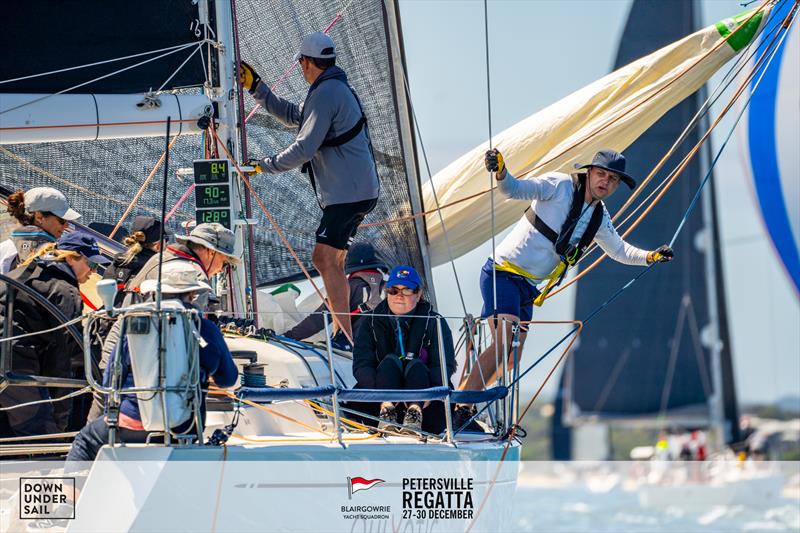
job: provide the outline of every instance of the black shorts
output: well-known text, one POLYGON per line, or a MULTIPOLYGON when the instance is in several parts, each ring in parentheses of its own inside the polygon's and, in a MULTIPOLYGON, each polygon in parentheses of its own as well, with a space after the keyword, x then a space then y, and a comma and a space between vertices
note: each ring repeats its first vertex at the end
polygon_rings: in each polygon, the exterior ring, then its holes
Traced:
POLYGON ((359 226, 364 219, 376 206, 378 199, 373 199, 356 202, 328 205, 323 210, 323 215, 319 226, 316 232, 316 242, 327 245, 340 250, 347 250, 353 241, 359 226))

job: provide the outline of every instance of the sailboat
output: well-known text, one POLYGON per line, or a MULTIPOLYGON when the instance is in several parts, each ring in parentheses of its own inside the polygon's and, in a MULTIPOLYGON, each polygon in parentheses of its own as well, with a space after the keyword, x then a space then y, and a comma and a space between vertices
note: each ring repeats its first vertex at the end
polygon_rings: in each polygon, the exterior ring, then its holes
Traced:
MULTIPOLYGON (((105 74, 95 74, 85 88, 125 94, 108 109, 129 112, 108 118, 101 111, 104 96, 86 98, 89 118, 52 123, 54 110, 69 104, 59 92, 85 87, 77 80, 42 86, 27 61, 13 73, 2 71, 3 92, 27 95, 1 100, 0 175, 5 186, 13 188, 58 182, 85 217, 123 213, 133 197, 142 211, 161 212, 159 187, 139 188, 164 147, 163 128, 167 115, 180 124, 180 135, 169 150, 171 166, 194 169, 194 181, 169 177, 166 187, 172 227, 208 216, 227 221, 238 235, 247 270, 231 272, 217 281, 217 291, 231 319, 248 319, 258 314, 257 303, 245 289, 297 279, 308 271, 314 221, 302 206, 315 206, 313 194, 297 173, 254 181, 252 189, 231 171, 252 152, 285 146, 294 135, 264 115, 254 115, 244 136, 246 98, 236 94, 235 65, 240 56, 253 63, 265 79, 281 80, 284 93, 299 100, 307 87, 284 67, 301 35, 312 29, 335 28, 342 64, 365 104, 382 182, 383 200, 362 230, 391 263, 413 264, 430 279, 430 267, 443 261, 444 228, 456 228, 455 253, 471 248, 474 235, 463 241, 458 217, 438 221, 430 215, 432 187, 449 194, 469 192, 447 172, 420 186, 411 105, 406 89, 399 16, 396 2, 358 2, 343 6, 315 5, 313 12, 298 13, 298 2, 277 3, 268 10, 258 9, 255 2, 204 2, 166 3, 148 13, 91 9, 83 13, 59 11, 59 2, 48 5, 51 17, 97 23, 98 40, 116 43, 100 30, 117 27, 108 21, 138 20, 123 50, 109 50, 106 58, 88 57, 78 62, 88 66, 120 56, 126 59, 113 67, 123 75, 137 63, 175 50, 173 63, 124 83, 105 85, 105 74), (212 185, 227 185, 230 202, 192 208, 191 191, 206 191, 194 162, 225 161, 224 179, 212 185), (137 32, 143 27, 157 35, 146 47, 137 32), (214 134, 201 127, 211 115, 219 124, 214 134), (43 143, 31 144, 30 131, 47 132, 43 143), (130 113, 149 113, 146 120, 133 120, 130 113), (302 260, 295 263, 287 242, 302 260), (188 66, 195 76, 178 76, 188 66), (263 213, 253 207, 265 199, 263 213)), ((453 435, 452 426, 442 435, 393 435, 379 437, 355 426, 350 432, 339 402, 352 391, 349 354, 321 345, 291 342, 272 333, 263 337, 256 324, 230 321, 226 328, 228 345, 242 367, 246 388, 237 396, 209 402, 206 438, 221 430, 229 438, 203 446, 189 444, 106 446, 90 470, 70 527, 76 530, 185 529, 253 529, 268 521, 270 528, 293 530, 345 530, 377 519, 379 528, 422 530, 444 515, 452 527, 494 531, 507 529, 520 449, 513 437, 514 405, 498 394, 492 419, 500 424, 482 433, 453 435), (405 497, 435 498, 446 490, 470 495, 470 504, 405 508, 405 497), (468 517, 449 518, 448 512, 472 510, 468 517)), ((700 75, 681 89, 689 95, 739 50, 724 47, 724 34, 712 27, 682 43, 696 55, 718 46, 700 75)), ((523 142, 509 157, 527 158, 529 171, 555 153, 532 154, 523 142)), ((61 57, 36 65, 55 75, 67 73, 61 57)), ((20 6, 14 20, 35 21, 39 5, 20 6)), ((733 22, 752 38, 763 26, 745 20, 733 22)), ((606 82, 624 83, 636 68, 618 71, 606 82)), ((666 112, 683 93, 662 101, 656 114, 666 112)), ((472 153, 453 164, 474 167, 476 159, 472 153)), ((502 208, 506 218, 520 215, 509 203, 502 208)), ((515 382, 498 387, 518 396, 515 382)), ((577 152, 557 156, 570 161, 577 152)), ((81 51, 97 49, 80 42, 81 51)), ((446 401, 454 395, 435 391, 446 401)), ((581 96, 559 104, 574 104, 581 96)), ((427 298, 436 301, 431 287, 427 298)))
MULTIPOLYGON (((294 136, 264 115, 254 115, 244 136, 245 106, 253 103, 237 93, 236 65, 241 53, 268 79, 278 80, 302 35, 337 20, 334 6, 319 6, 298 18, 296 1, 256 11, 257 3, 188 1, 160 4, 144 14, 134 5, 85 6, 77 12, 57 2, 47 2, 48 15, 98 40, 95 44, 65 38, 64 53, 55 58, 48 46, 27 48, 17 64, 3 64, 0 164, 3 185, 10 190, 44 184, 60 187, 86 219, 113 223, 127 211, 132 198, 138 211, 161 214, 161 186, 142 187, 142 174, 155 176, 168 116, 173 127, 165 189, 175 232, 187 231, 190 220, 218 220, 235 231, 248 272, 231 271, 217 280, 217 292, 226 311, 221 321, 229 347, 242 370, 243 386, 233 395, 210 397, 203 446, 174 441, 165 446, 112 446, 104 448, 90 469, 69 528, 82 531, 145 529, 251 529, 256 520, 268 520, 271 528, 290 530, 346 530, 361 522, 415 530, 437 520, 482 531, 507 528, 517 473, 519 445, 504 428, 511 415, 487 432, 454 436, 451 423, 442 435, 381 433, 351 422, 342 402, 353 387, 352 356, 324 344, 300 343, 257 329, 257 300, 244 290, 246 280, 253 289, 298 278, 309 266, 314 221, 307 211, 316 205, 312 190, 298 176, 252 179, 253 189, 234 171, 249 152, 279 148, 294 136), (403 505, 403 495, 436 496, 447 491, 462 498, 458 502, 403 505), (304 262, 295 263, 268 217, 271 213, 288 232, 292 248, 304 262), (212 184, 227 201, 200 203, 212 184), (215 182, 199 179, 202 166, 213 166, 215 182), (117 34, 119 20, 136 20, 136 24, 117 34), (265 198, 269 207, 255 212, 256 195, 265 198), (262 42, 264 28, 272 29, 269 47, 262 42), (181 494, 185 506, 167 495, 181 494), (123 499, 113 491, 126 487, 123 499), (173 168, 188 169, 175 177, 173 168)), ((421 209, 414 143, 406 91, 397 3, 376 1, 349 5, 346 16, 354 22, 337 26, 338 58, 364 101, 385 198, 371 216, 376 220, 393 220, 421 209)), ((412 264, 431 279, 421 219, 363 230, 362 236, 376 244, 389 264, 412 264)), ((8 36, 9 44, 32 30, 45 5, 14 7, 15 34, 8 36)), ((300 100, 308 86, 291 76, 280 89, 288 96, 300 100)), ((449 401, 447 389, 427 392, 431 400, 449 401)), ((5 374, 5 385, 18 386, 5 374)), ((97 386, 89 369, 86 380, 97 386)), ((112 241, 107 251, 120 250, 112 241)), ((86 368, 91 368, 87 343, 86 368)), ((427 298, 436 301, 432 286, 427 298)), ((72 231, 87 231, 76 223, 72 231)))

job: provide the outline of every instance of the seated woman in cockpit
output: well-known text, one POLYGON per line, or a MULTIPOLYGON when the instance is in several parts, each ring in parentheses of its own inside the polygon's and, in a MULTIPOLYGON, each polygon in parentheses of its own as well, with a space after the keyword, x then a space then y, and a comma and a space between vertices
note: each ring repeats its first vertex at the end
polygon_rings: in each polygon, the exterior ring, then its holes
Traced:
MULTIPOLYGON (((445 367, 446 385, 451 387, 450 379, 456 369, 456 365, 451 332, 445 320, 437 320, 441 316, 434 311, 430 303, 422 299, 422 281, 414 267, 402 265, 392 269, 385 287, 386 299, 360 320, 355 337, 353 356, 353 374, 357 381, 356 388, 371 389, 423 389, 442 385, 442 372, 437 327, 441 323, 445 367)), ((433 433, 440 433, 444 427, 443 401, 431 401, 423 405, 419 402, 407 402, 401 403, 383 402, 380 406, 380 420, 379 429, 388 429, 397 424, 402 414, 402 424, 412 431, 424 430, 433 433)))

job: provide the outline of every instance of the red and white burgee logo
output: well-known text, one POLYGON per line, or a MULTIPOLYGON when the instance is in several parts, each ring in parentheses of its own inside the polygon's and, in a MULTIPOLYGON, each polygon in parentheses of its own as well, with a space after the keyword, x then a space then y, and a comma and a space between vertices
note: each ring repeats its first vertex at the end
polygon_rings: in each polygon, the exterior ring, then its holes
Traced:
POLYGON ((354 477, 352 478, 348 477, 348 492, 350 499, 354 493, 364 490, 368 490, 372 488, 376 485, 385 481, 381 479, 366 479, 362 477, 354 477))

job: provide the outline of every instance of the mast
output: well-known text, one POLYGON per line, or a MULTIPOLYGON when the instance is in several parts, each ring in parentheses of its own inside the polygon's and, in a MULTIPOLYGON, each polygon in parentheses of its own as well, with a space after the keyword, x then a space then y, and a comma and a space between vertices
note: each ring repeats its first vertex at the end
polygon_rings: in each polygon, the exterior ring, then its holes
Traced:
MULTIPOLYGON (((708 399, 713 437, 713 445, 715 450, 721 450, 730 433, 726 429, 724 410, 723 388, 721 354, 722 350, 722 341, 720 337, 719 316, 717 288, 717 271, 714 256, 714 250, 715 246, 712 213, 713 208, 711 190, 706 190, 702 195, 702 213, 703 227, 701 234, 705 247, 704 260, 706 273, 709 279, 706 285, 709 323, 706 327, 706 335, 701 335, 701 340, 708 348, 710 352, 711 372, 713 391, 708 399)), ((705 157, 700 160, 701 173, 699 179, 708 171, 708 164, 705 157)), ((709 149, 707 144, 703 150, 707 153, 709 149)))
MULTIPOLYGON (((231 154, 239 154, 238 117, 238 107, 236 97, 236 87, 235 38, 233 30, 233 20, 231 0, 205 0, 200 3, 201 22, 208 28, 212 28, 209 22, 209 3, 214 9, 216 40, 219 44, 216 50, 217 55, 216 62, 217 78, 218 86, 206 86, 206 93, 217 105, 217 113, 219 121, 217 136, 231 154)), ((232 270, 227 289, 226 305, 231 307, 227 310, 241 317, 247 310, 247 302, 245 296, 246 276, 244 267, 232 270)), ((232 180, 239 185, 231 188, 231 203, 235 213, 232 229, 235 233, 237 254, 243 251, 244 233, 247 222, 240 208, 242 201, 238 192, 243 188, 238 174, 232 180)))
MULTIPOLYGON (((714 434, 713 444, 717 450, 722 450, 726 444, 738 441, 740 437, 738 418, 738 408, 735 390, 731 345, 727 322, 726 303, 722 266, 721 247, 717 213, 715 185, 713 177, 708 181, 708 188, 702 196, 703 233, 706 249, 704 256, 705 268, 708 276, 707 291, 709 322, 707 329, 707 336, 701 336, 702 342, 707 344, 710 351, 710 356, 713 393, 709 398, 709 406, 714 434)), ((700 177, 705 175, 710 167, 712 150, 710 138, 702 150, 700 177)), ((703 128, 708 129, 708 118, 706 115, 701 122, 703 128)), ((699 99, 704 100, 706 96, 705 86, 699 93, 699 99)))

